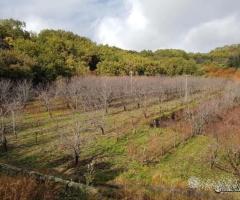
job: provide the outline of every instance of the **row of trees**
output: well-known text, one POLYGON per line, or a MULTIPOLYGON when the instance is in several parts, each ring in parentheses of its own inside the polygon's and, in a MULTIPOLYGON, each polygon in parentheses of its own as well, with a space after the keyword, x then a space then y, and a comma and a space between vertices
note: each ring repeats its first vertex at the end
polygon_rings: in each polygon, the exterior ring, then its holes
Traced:
MULTIPOLYGON (((105 134, 113 129, 112 125, 108 124, 107 119, 109 115, 114 115, 117 109, 117 113, 129 111, 133 109, 140 109, 142 113, 142 117, 148 118, 152 114, 149 108, 155 104, 159 104, 159 112, 161 112, 161 104, 165 101, 176 99, 180 99, 184 102, 190 101, 193 94, 200 93, 211 93, 220 90, 225 83, 218 79, 210 79, 198 77, 177 77, 173 78, 169 77, 102 77, 89 76, 91 77, 74 77, 70 79, 59 79, 51 84, 34 87, 29 81, 21 81, 15 82, 8 80, 1 80, 1 88, 0 92, 1 102, 1 116, 2 122, 1 127, 2 145, 4 151, 7 151, 7 135, 13 133, 17 139, 18 128, 21 124, 17 119, 17 114, 23 110, 29 99, 39 100, 49 115, 49 119, 54 123, 55 132, 59 134, 64 147, 73 153, 76 163, 78 163, 82 142, 82 136, 86 132, 93 131, 101 134, 105 134), (54 113, 58 107, 59 103, 70 111, 70 126, 64 127, 60 125, 60 118, 54 113)), ((40 125, 40 121, 36 118, 36 130, 40 125)), ((36 145, 38 142, 38 130, 35 133, 36 141, 36 145)))
MULTIPOLYGON (((158 138, 151 138, 154 142, 149 148, 143 149, 145 153, 149 151, 152 155, 151 159, 155 159, 156 156, 163 155, 177 145, 196 135, 204 133, 206 125, 220 119, 223 112, 239 105, 240 101, 240 92, 238 84, 218 79, 211 79, 199 77, 174 77, 176 78, 165 77, 92 77, 74 77, 70 79, 60 79, 51 84, 35 87, 29 82, 25 80, 16 82, 2 79, 0 82, 0 116, 1 120, 0 129, 1 136, 0 140, 2 149, 4 152, 8 151, 8 139, 14 136, 18 139, 18 130, 22 124, 18 119, 27 104, 30 100, 39 100, 48 113, 54 125, 54 132, 58 133, 60 141, 64 149, 73 155, 75 164, 79 163, 82 148, 85 143, 86 138, 91 138, 91 131, 100 134, 106 134, 111 130, 108 118, 115 113, 115 109, 119 108, 128 115, 128 111, 134 109, 140 109, 143 113, 139 118, 149 118, 152 111, 148 110, 151 106, 157 104, 162 105, 163 102, 175 99, 180 99, 184 102, 189 102, 193 94, 204 94, 206 99, 197 106, 198 107, 186 109, 182 117, 186 122, 190 124, 191 131, 188 130, 183 133, 177 133, 171 134, 158 138), (69 114, 69 121, 66 127, 62 125, 59 117, 55 111, 59 102, 63 107, 68 108, 69 114), (209 99, 205 96, 210 94, 216 95, 209 99)), ((235 174, 239 174, 239 147, 236 143, 240 136, 229 134, 229 141, 235 138, 233 143, 226 142, 226 134, 223 138, 216 135, 218 144, 214 146, 214 150, 212 156, 212 165, 226 170, 235 174), (219 163, 219 157, 224 156, 228 163, 219 163)), ((36 131, 36 145, 38 136, 36 131)), ((39 122, 39 118, 34 120, 39 122)))
POLYGON ((55 88, 54 89, 59 98, 61 98, 69 108, 84 111, 104 109, 106 114, 109 113, 109 108, 113 108, 122 107, 122 110, 125 111, 135 105, 136 108, 147 106, 152 103, 159 103, 176 98, 181 98, 186 101, 187 95, 191 96, 192 94, 204 92, 209 93, 223 89, 224 83, 222 80, 191 77, 186 76, 184 77, 177 77, 173 78, 169 77, 133 77, 74 77, 70 79, 60 79, 54 83, 56 84, 50 86, 55 88))
POLYGON ((206 134, 206 128, 217 122, 221 122, 225 126, 230 127, 224 130, 228 132, 222 132, 222 130, 216 130, 207 129, 215 139, 215 143, 212 144, 210 150, 210 160, 211 168, 215 167, 237 177, 238 181, 240 178, 240 152, 239 143, 240 137, 238 133, 232 126, 227 124, 233 122, 226 122, 228 115, 234 112, 234 108, 238 107, 240 104, 240 93, 239 84, 234 83, 230 83, 225 87, 225 91, 217 98, 212 99, 200 105, 196 108, 192 110, 187 112, 188 119, 191 125, 192 131, 192 135, 206 134))
POLYGON ((1 122, 0 126, 1 134, 1 141, 2 147, 5 152, 8 150, 7 145, 7 139, 6 135, 12 132, 15 135, 16 139, 18 135, 17 132, 17 114, 24 109, 25 106, 31 96, 31 91, 32 87, 31 83, 26 81, 26 80, 14 83, 9 80, 0 80, 0 114, 1 122))

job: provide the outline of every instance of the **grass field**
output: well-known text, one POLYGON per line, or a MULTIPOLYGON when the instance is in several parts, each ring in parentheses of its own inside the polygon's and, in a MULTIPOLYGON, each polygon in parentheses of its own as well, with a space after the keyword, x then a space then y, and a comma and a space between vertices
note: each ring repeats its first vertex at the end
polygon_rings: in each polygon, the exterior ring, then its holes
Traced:
MULTIPOLYGON (((28 169, 90 185, 98 189, 101 195, 108 199, 129 199, 133 198, 140 199, 173 199, 191 199, 191 194, 184 194, 188 187, 189 178, 196 177, 204 181, 220 181, 227 178, 235 178, 232 174, 211 166, 210 158, 213 146, 216 142, 216 138, 209 133, 205 133, 193 135, 189 123, 184 120, 184 115, 180 115, 177 119, 173 119, 173 113, 183 110, 193 110, 205 103, 223 96, 222 91, 214 91, 211 93, 201 92, 189 95, 186 103, 183 96, 175 98, 159 103, 152 97, 148 100, 147 105, 137 108, 135 103, 129 103, 126 110, 121 106, 110 106, 107 114, 101 115, 105 111, 100 109, 92 111, 72 113, 59 98, 52 100, 54 107, 49 115, 44 106, 43 102, 36 98, 29 101, 21 113, 16 114, 17 136, 11 133, 11 127, 7 135, 8 143, 8 151, 0 154, 0 162, 28 169), (71 136, 73 123, 76 119, 80 122, 82 127, 80 144, 81 150, 79 163, 75 166, 71 148, 66 148, 65 142, 66 138, 71 136), (99 128, 95 129, 87 128, 89 119, 94 119, 100 115, 105 130, 103 135, 99 128), (160 127, 152 127, 151 123, 157 118, 162 119, 160 127), (161 196, 158 192, 164 189, 165 193, 161 196), (179 191, 172 194, 171 190, 179 191), (166 188, 170 189, 166 193, 166 188)), ((239 194, 215 194, 211 191, 202 191, 198 199, 203 199, 208 195, 212 198, 227 199, 231 198, 240 199, 239 194)), ((11 124, 11 117, 5 117, 6 124, 11 124)))

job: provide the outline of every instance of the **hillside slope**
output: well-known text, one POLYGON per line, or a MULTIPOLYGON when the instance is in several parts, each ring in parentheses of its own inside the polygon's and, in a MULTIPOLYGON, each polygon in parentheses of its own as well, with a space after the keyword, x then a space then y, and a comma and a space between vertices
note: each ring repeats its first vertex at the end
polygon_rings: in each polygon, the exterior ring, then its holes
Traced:
POLYGON ((135 75, 169 75, 171 76, 184 74, 201 75, 206 73, 206 67, 213 66, 217 69, 232 67, 236 68, 240 67, 240 45, 226 46, 222 48, 218 48, 208 53, 187 53, 182 50, 171 49, 151 51, 152 50, 144 50, 140 52, 134 51, 129 51, 106 45, 99 45, 89 39, 67 31, 61 30, 42 30, 38 35, 25 30, 26 23, 17 20, 9 19, 0 20, 0 77, 15 79, 32 79, 34 83, 53 81, 59 76, 68 77, 76 75, 94 74, 105 75, 129 75, 131 71, 135 75))

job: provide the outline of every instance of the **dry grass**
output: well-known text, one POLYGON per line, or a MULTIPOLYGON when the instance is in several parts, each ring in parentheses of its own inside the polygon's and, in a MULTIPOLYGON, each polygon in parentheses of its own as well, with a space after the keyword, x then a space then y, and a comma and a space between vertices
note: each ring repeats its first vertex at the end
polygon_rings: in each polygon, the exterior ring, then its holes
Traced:
POLYGON ((3 175, 0 175, 0 199, 3 200, 53 200, 57 199, 57 195, 58 189, 53 187, 53 185, 47 183, 43 184, 39 184, 35 181, 29 178, 21 177, 20 176, 16 177, 11 177, 3 175))
POLYGON ((123 186, 123 188, 113 199, 135 200, 217 200, 215 199, 221 200, 236 199, 236 197, 230 194, 217 194, 212 191, 202 191, 190 189, 187 189, 180 186, 168 188, 169 187, 160 186, 162 187, 156 186, 148 187, 136 184, 134 185, 127 185, 123 186))
POLYGON ((207 74, 213 77, 218 77, 227 78, 238 81, 240 80, 240 71, 238 69, 234 68, 221 68, 213 66, 207 66, 206 68, 207 74))

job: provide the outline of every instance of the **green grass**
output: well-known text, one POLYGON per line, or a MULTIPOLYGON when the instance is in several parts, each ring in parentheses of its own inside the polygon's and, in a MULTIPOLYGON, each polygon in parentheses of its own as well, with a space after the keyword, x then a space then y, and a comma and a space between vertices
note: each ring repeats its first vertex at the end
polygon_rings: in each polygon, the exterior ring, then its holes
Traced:
POLYGON ((196 136, 192 138, 185 144, 180 145, 173 153, 167 155, 162 159, 160 164, 156 166, 166 178, 166 179, 170 179, 178 181, 187 181, 191 176, 195 176, 204 179, 209 178, 209 179, 213 178, 214 179, 224 174, 216 170, 211 170, 210 165, 207 161, 208 156, 210 151, 210 146, 212 142, 212 138, 205 136, 196 136))
MULTIPOLYGON (((13 135, 8 138, 11 148, 8 153, 0 155, 0 162, 4 162, 16 165, 20 167, 42 171, 46 170, 57 175, 78 180, 84 181, 84 174, 90 161, 93 160, 97 163, 94 176, 94 184, 110 183, 117 184, 124 182, 133 182, 150 185, 155 184, 164 184, 168 185, 175 184, 182 184, 186 185, 188 180, 192 175, 204 179, 214 179, 227 175, 222 172, 212 169, 206 161, 209 153, 209 147, 213 139, 206 136, 197 136, 188 140, 187 142, 177 146, 164 156, 156 156, 153 163, 148 164, 140 162, 138 158, 143 154, 146 149, 154 147, 158 154, 161 150, 161 145, 170 143, 178 133, 170 128, 150 128, 149 123, 151 120, 162 115, 169 115, 173 112, 185 107, 180 100, 172 100, 174 101, 164 102, 161 107, 162 112, 159 113, 160 109, 159 105, 153 105, 147 108, 147 112, 151 117, 144 120, 142 108, 114 114, 110 114, 105 117, 106 127, 106 135, 101 135, 99 130, 83 133, 83 137, 88 139, 86 143, 82 144, 82 151, 81 155, 80 166, 75 168, 69 163, 72 160, 71 153, 60 148, 60 135, 55 129, 56 125, 56 121, 51 119, 47 112, 43 111, 36 113, 26 113, 23 117, 23 122, 28 125, 19 131, 17 140, 13 135), (130 147, 136 148, 136 153, 135 157, 129 154, 130 147), (41 132, 38 137, 38 144, 35 143, 35 133, 39 128, 41 132), (139 119, 137 126, 132 128, 131 120, 139 119), (40 127, 36 129, 35 124, 37 120, 41 121, 40 127), (115 127, 114 131, 111 130, 115 127)), ((73 120, 67 110, 57 111, 52 113, 58 120, 60 126, 66 127, 65 131, 68 132, 73 120)), ((92 115, 99 115, 98 111, 93 113, 77 113, 78 120, 83 120, 92 115)), ((196 99, 189 103, 188 106, 194 106, 204 98, 196 96, 196 99)), ((154 157, 151 153, 149 154, 154 157)))
MULTIPOLYGON (((213 140, 206 136, 196 136, 184 144, 182 144, 174 150, 166 155, 160 159, 158 163, 151 165, 143 165, 136 161, 128 161, 128 170, 122 174, 116 179, 118 180, 126 182, 127 180, 131 181, 135 181, 136 183, 149 184, 166 184, 164 185, 179 184, 186 185, 189 178, 193 176, 199 178, 203 180, 218 180, 222 177, 228 177, 229 175, 215 169, 211 169, 210 164, 206 161, 209 154, 209 146, 213 140)), ((135 139, 139 141, 139 138, 135 139)))

